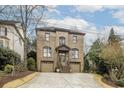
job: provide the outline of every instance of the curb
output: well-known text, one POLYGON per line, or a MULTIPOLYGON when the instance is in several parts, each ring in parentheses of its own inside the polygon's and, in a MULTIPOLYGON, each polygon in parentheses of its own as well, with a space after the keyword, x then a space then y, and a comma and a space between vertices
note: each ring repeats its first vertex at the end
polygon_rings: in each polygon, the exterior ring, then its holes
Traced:
POLYGON ((101 78, 102 80, 102 76, 97 74, 94 74, 94 76, 95 80, 105 88, 115 88, 111 86, 103 82, 102 82, 101 78))
POLYGON ((20 86, 33 79, 38 73, 39 72, 35 72, 22 78, 11 81, 5 84, 2 88, 15 88, 20 86))

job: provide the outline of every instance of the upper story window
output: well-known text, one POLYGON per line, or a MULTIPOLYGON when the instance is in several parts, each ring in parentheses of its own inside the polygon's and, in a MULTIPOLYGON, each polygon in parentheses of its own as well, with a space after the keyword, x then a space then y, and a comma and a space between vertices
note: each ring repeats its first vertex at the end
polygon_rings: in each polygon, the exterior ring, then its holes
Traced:
POLYGON ((0 40, 0 47, 3 47, 3 42, 4 41, 0 40))
POLYGON ((45 33, 45 40, 48 41, 50 40, 50 33, 45 33))
POLYGON ((74 48, 73 50, 72 48, 72 53, 71 54, 73 55, 71 55, 73 59, 77 59, 79 55, 79 53, 78 49, 74 48))
POLYGON ((74 35, 73 38, 73 43, 77 43, 77 36, 74 35))
POLYGON ((43 48, 43 56, 46 57, 51 57, 52 54, 50 53, 52 53, 51 49, 52 48, 47 46, 43 48))
POLYGON ((65 37, 59 37, 59 45, 65 45, 65 37))
POLYGON ((0 36, 7 36, 7 28, 5 27, 0 27, 0 36))

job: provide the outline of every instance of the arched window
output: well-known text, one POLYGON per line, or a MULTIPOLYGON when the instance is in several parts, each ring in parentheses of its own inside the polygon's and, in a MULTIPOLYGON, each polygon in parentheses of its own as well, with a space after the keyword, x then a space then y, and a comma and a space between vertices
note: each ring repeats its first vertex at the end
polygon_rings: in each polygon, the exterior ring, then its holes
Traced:
POLYGON ((71 54, 72 58, 77 59, 79 55, 79 52, 77 48, 73 48, 71 51, 71 54))
POLYGON ((46 57, 51 57, 51 51, 52 53, 51 48, 52 47, 45 46, 43 49, 43 56, 46 57))
POLYGON ((59 37, 59 45, 65 45, 65 37, 59 37))

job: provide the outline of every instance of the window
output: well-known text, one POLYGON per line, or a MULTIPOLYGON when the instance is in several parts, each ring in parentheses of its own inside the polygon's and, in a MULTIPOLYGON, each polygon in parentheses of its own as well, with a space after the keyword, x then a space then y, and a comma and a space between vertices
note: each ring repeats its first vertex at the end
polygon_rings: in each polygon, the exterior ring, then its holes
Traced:
POLYGON ((0 47, 3 47, 3 41, 1 39, 0 43, 0 47))
POLYGON ((5 27, 0 27, 0 36, 6 36, 7 34, 7 28, 5 27))
POLYGON ((59 37, 59 45, 65 45, 65 37, 59 37))
POLYGON ((48 41, 49 41, 50 37, 50 33, 45 33, 45 40, 48 41))
POLYGON ((78 53, 79 53, 78 49, 74 48, 73 50, 72 48, 72 58, 76 59, 77 57, 78 59, 78 53))
POLYGON ((51 48, 49 47, 44 47, 43 50, 43 56, 46 57, 51 57, 51 48))
POLYGON ((73 43, 77 43, 77 36, 73 36, 73 43))
POLYGON ((9 41, 7 41, 9 40, 5 41, 5 47, 8 48, 9 48, 9 41))

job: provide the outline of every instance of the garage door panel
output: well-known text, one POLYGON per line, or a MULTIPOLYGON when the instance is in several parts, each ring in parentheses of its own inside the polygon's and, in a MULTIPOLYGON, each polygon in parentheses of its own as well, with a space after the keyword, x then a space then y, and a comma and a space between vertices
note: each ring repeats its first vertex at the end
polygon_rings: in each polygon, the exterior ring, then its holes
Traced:
POLYGON ((81 69, 80 63, 71 63, 70 65, 72 72, 80 72, 80 67, 81 69))
POLYGON ((53 72, 53 62, 42 62, 41 65, 41 71, 44 72, 53 72))

